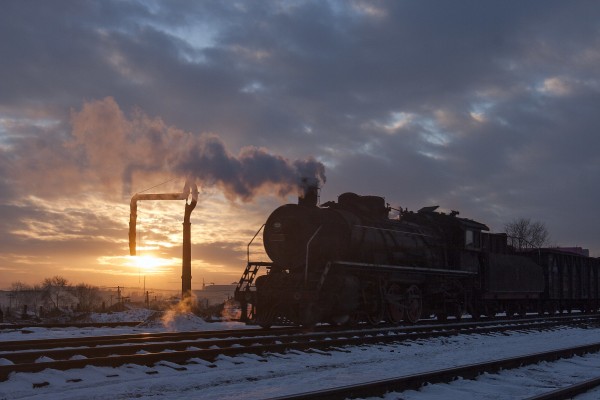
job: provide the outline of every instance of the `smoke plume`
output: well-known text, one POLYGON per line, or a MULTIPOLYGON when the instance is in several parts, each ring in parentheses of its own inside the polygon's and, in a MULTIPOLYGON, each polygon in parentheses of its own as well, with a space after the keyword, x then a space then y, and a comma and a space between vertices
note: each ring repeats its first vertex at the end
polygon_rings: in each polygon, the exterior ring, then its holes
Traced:
POLYGON ((191 175, 195 177, 202 183, 220 187, 228 197, 248 200, 252 198, 260 188, 276 186, 281 197, 295 190, 300 185, 302 177, 316 178, 321 182, 325 182, 324 165, 313 159, 299 160, 291 162, 283 157, 271 154, 262 148, 250 147, 243 148, 236 157, 227 151, 222 141, 216 135, 203 135, 196 137, 189 135, 180 153, 175 153, 168 161, 170 168, 181 175, 191 175))
MULTIPOLYGON (((80 111, 71 111, 72 135, 61 141, 46 143, 44 152, 55 155, 50 163, 56 169, 62 171, 62 177, 69 176, 68 181, 39 182, 36 188, 47 187, 64 194, 76 187, 80 190, 86 186, 112 194, 131 195, 134 180, 138 188, 168 177, 195 178, 199 186, 219 187, 229 199, 250 200, 263 189, 283 196, 295 192, 304 176, 325 183, 324 165, 312 158, 301 160, 289 160, 281 156, 272 154, 264 148, 243 147, 237 155, 231 153, 216 134, 193 134, 167 125, 159 118, 152 118, 139 109, 126 116, 112 97, 85 103, 80 111)), ((19 168, 21 176, 29 174, 29 182, 35 185, 39 163, 33 158, 21 160, 19 168)))

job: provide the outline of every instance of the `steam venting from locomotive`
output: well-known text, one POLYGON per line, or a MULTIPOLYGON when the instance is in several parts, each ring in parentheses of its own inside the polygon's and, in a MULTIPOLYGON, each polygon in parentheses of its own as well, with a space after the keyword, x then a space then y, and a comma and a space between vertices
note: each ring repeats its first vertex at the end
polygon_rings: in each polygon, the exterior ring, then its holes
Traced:
MULTIPOLYGON (((326 181, 324 165, 313 158, 291 160, 279 155, 273 154, 265 148, 250 146, 241 148, 237 154, 231 152, 220 137, 211 133, 193 134, 165 124, 160 118, 151 117, 138 110, 126 116, 114 99, 109 98, 85 103, 79 112, 71 112, 72 137, 63 143, 63 147, 71 149, 69 153, 59 152, 62 157, 51 165, 60 165, 82 178, 73 180, 86 182, 96 190, 102 189, 108 195, 119 193, 129 196, 133 191, 133 181, 152 182, 165 178, 165 173, 186 180, 195 181, 199 187, 217 187, 231 200, 251 201, 260 192, 273 193, 282 197, 295 193, 304 186, 303 178, 318 186, 326 181)), ((73 189, 57 183, 56 187, 64 194, 73 189)), ((48 182, 39 182, 39 186, 45 186, 48 182)), ((36 175, 32 171, 33 181, 36 175)), ((314 199, 314 194, 308 197, 314 199)))
POLYGON ((282 197, 300 189, 300 197, 308 199, 316 204, 316 187, 325 182, 325 176, 324 165, 313 158, 291 161, 281 156, 272 154, 263 148, 249 147, 243 148, 237 156, 230 153, 225 147, 224 143, 216 135, 202 135, 189 138, 191 142, 186 145, 184 151, 171 158, 170 163, 172 169, 179 174, 196 178, 201 185, 218 186, 230 200, 238 198, 248 202, 262 189, 276 189, 276 193, 282 197))
POLYGON ((311 207, 317 207, 319 200, 319 180, 313 177, 302 177, 300 181, 298 197, 298 204, 302 206, 311 207))

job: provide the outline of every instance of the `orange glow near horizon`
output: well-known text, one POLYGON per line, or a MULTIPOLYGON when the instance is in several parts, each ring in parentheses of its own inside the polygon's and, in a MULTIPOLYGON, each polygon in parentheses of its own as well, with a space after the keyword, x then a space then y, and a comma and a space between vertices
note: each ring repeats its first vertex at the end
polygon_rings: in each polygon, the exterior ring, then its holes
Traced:
POLYGON ((141 256, 130 256, 131 261, 132 265, 139 269, 142 273, 147 274, 159 274, 164 272, 164 268, 169 266, 173 261, 150 255, 143 255, 141 256))
POLYGON ((173 274, 178 268, 181 262, 179 258, 172 258, 162 257, 151 254, 145 254, 136 256, 104 256, 96 258, 98 265, 102 267, 95 273, 103 273, 117 277, 125 278, 126 277, 136 277, 142 275, 152 275, 156 276, 173 274))
MULTIPOLYGON (((110 287, 119 285, 130 287, 141 286, 141 275, 146 277, 146 285, 157 289, 178 290, 181 285, 181 262, 183 202, 141 202, 138 208, 137 257, 129 256, 127 229, 130 209, 127 199, 104 198, 101 193, 85 193, 76 199, 64 198, 43 199, 29 196, 21 200, 16 206, 37 210, 44 218, 26 219, 11 232, 19 240, 28 243, 29 253, 25 254, 16 250, 0 254, 0 290, 8 289, 13 282, 22 282, 29 285, 38 284, 44 279, 58 274, 74 284, 81 283, 110 287), (53 251, 46 251, 50 245, 53 251)), ((271 210, 288 200, 269 196, 259 197, 247 203, 229 201, 218 190, 204 190, 192 215, 192 289, 199 289, 203 280, 220 284, 228 284, 238 280, 245 267, 247 244, 271 210)), ((261 257, 261 235, 250 248, 252 260, 261 257)))

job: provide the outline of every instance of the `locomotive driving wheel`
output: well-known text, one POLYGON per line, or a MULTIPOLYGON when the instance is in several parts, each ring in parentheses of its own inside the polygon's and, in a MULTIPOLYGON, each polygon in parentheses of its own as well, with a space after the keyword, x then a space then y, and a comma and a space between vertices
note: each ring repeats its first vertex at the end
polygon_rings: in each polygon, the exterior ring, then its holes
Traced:
POLYGON ((303 327, 308 328, 313 328, 319 320, 319 311, 317 306, 313 303, 307 303, 300 311, 300 323, 303 327))
POLYGON ((384 312, 383 307, 378 307, 378 308, 373 310, 373 311, 367 313, 367 321, 369 324, 374 326, 379 324, 383 319, 384 315, 384 312))
POLYGON ((411 285, 407 290, 405 296, 405 300, 406 318, 409 322, 414 324, 421 318, 422 310, 422 295, 421 291, 417 285, 411 285))
POLYGON ((364 296, 364 310, 366 314, 366 318, 368 323, 372 325, 377 325, 383 320, 385 307, 384 306, 384 302, 380 288, 380 285, 377 283, 371 283, 365 291, 364 296))
POLYGON ((399 324, 403 320, 404 314, 404 307, 400 304, 402 296, 402 291, 400 285, 393 283, 388 286, 386 293, 386 300, 387 318, 390 323, 395 324, 399 324))
POLYGON ((256 317, 256 321, 258 325, 265 329, 266 329, 270 328, 273 324, 275 319, 276 311, 274 307, 270 307, 270 308, 265 309, 258 313, 256 317))

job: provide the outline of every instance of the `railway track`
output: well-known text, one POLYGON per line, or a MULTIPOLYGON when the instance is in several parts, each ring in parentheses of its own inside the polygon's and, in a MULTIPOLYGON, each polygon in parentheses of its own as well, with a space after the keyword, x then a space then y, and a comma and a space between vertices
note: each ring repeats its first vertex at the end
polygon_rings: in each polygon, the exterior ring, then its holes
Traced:
POLYGON ((530 397, 524 400, 560 400, 571 399, 576 396, 587 392, 600 386, 600 376, 595 378, 589 379, 581 382, 570 385, 548 392, 538 395, 530 397))
POLYGON ((4 365, 0 365, 0 380, 6 380, 12 372, 37 372, 48 368, 62 370, 81 368, 91 365, 117 367, 127 364, 152 365, 161 362, 170 362, 176 368, 186 369, 185 364, 197 358, 211 362, 220 355, 231 356, 246 354, 284 353, 291 350, 310 351, 321 351, 340 350, 343 346, 394 342, 468 334, 488 334, 501 332, 548 329, 566 325, 593 325, 598 323, 598 316, 565 316, 548 319, 516 320, 512 321, 466 322, 453 324, 400 327, 367 328, 347 330, 322 328, 313 332, 302 332, 296 328, 264 329, 248 330, 125 335, 68 339, 55 339, 7 342, 0 343, 0 360, 4 365))
POLYGON ((112 327, 131 327, 140 325, 143 321, 125 321, 123 322, 105 322, 83 323, 79 323, 75 322, 71 323, 54 323, 26 324, 22 323, 18 324, 8 323, 0 323, 0 332, 3 330, 18 330, 30 328, 89 328, 112 327))
MULTIPOLYGON (((399 392, 418 389, 427 384, 448 383, 460 378, 467 379, 474 379, 484 373, 494 374, 500 371, 518 368, 539 363, 543 361, 552 362, 560 359, 600 352, 600 342, 554 350, 482 362, 410 375, 352 385, 271 398, 270 400, 317 400, 321 399, 334 400, 339 399, 380 397, 391 392, 399 392)), ((584 393, 600 385, 600 377, 589 380, 531 397, 526 400, 552 400, 569 399, 576 395, 584 393)))
POLYGON ((107 345, 130 344, 169 341, 194 340, 216 338, 239 337, 248 337, 273 334, 271 332, 278 334, 294 333, 300 331, 296 328, 280 328, 269 330, 259 329, 204 331, 182 332, 147 333, 114 335, 106 336, 93 336, 72 338, 48 339, 27 340, 21 341, 8 341, 0 343, 0 352, 20 350, 31 350, 50 349, 60 347, 78 347, 87 346, 91 347, 98 346, 107 345))
POLYGON ((152 333, 127 334, 104 336, 94 336, 71 338, 29 340, 0 342, 0 354, 12 351, 27 350, 38 350, 58 348, 94 347, 127 344, 136 344, 231 338, 245 338, 261 336, 277 336, 303 334, 312 333, 316 338, 320 335, 357 335, 361 337, 366 335, 391 334, 406 335, 410 338, 423 338, 468 332, 479 333, 484 333, 488 330, 494 331, 513 330, 523 327, 528 329, 553 327, 559 324, 572 324, 581 323, 588 324, 600 321, 600 316, 560 316, 551 318, 534 318, 517 320, 466 322, 438 324, 423 324, 419 326, 383 327, 371 327, 367 325, 353 329, 349 329, 326 326, 317 327, 309 331, 294 327, 288 327, 265 329, 251 329, 152 333))

